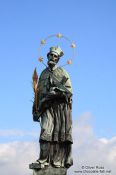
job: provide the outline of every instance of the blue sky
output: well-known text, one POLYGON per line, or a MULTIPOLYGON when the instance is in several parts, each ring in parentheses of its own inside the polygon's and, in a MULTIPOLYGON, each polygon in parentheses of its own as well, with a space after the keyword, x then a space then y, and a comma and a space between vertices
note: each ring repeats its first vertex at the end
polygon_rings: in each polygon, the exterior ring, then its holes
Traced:
MULTIPOLYGON (((0 79, 1 83, 0 92, 0 128, 4 130, 7 129, 15 129, 29 131, 38 130, 38 123, 34 123, 32 120, 31 109, 32 105, 31 101, 33 98, 33 91, 31 85, 32 72, 36 66, 39 74, 45 68, 39 64, 37 60, 39 55, 38 50, 40 40, 52 34, 61 33, 69 38, 77 44, 77 56, 73 61, 73 65, 66 68, 71 77, 73 88, 73 121, 75 122, 83 112, 90 112, 92 116, 92 123, 95 132, 98 137, 111 137, 115 135, 116 131, 115 125, 116 121, 115 114, 116 116, 116 95, 115 91, 116 87, 116 22, 116 0, 67 0, 60 1, 46 0, 22 1, 10 0, 12 1, 5 0, 0 2, 0 79)), ((65 49, 66 55, 71 54, 68 47, 65 49)), ((68 58, 64 57, 65 61, 68 58)))

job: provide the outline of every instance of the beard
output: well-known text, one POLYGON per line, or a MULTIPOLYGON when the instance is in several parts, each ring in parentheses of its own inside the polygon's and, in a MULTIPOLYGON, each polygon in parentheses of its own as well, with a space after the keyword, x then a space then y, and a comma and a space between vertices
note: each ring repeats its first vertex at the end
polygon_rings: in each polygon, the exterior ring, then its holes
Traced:
POLYGON ((53 67, 54 66, 58 63, 52 60, 50 60, 49 62, 48 60, 48 65, 53 67))
POLYGON ((59 59, 59 58, 56 60, 51 60, 53 59, 48 60, 48 63, 47 63, 50 68, 52 68, 58 63, 59 59))

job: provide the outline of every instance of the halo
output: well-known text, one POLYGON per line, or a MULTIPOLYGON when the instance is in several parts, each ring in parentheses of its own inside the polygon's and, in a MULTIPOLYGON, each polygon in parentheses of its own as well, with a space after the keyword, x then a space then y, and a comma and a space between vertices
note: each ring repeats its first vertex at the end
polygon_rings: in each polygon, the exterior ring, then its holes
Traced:
MULTIPOLYGON (((40 54, 41 50, 42 47, 45 46, 48 40, 54 37, 56 37, 60 39, 66 39, 64 40, 68 42, 70 47, 72 50, 72 56, 67 60, 67 64, 65 65, 70 64, 72 64, 72 61, 76 55, 75 52, 76 44, 69 39, 69 38, 65 36, 60 33, 56 33, 58 34, 55 34, 48 36, 44 39, 43 38, 40 42, 39 49, 38 48, 39 54, 40 54)), ((43 59, 43 57, 41 56, 39 56, 39 59, 38 59, 41 63, 41 59, 43 59)))

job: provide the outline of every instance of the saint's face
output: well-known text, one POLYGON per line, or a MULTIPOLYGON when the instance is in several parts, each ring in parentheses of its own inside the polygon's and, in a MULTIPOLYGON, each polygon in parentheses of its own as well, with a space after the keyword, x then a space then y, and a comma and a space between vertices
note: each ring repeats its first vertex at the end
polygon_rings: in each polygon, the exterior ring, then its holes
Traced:
POLYGON ((58 55, 51 53, 48 55, 48 65, 51 66, 55 66, 58 62, 59 60, 58 55))

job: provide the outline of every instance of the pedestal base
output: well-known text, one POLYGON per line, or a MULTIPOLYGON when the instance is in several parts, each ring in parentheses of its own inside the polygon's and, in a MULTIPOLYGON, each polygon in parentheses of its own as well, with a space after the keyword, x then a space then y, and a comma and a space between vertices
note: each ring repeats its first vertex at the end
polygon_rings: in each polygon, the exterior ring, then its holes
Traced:
MULTIPOLYGON (((66 175, 67 173, 67 169, 65 168, 56 168, 49 166, 50 167, 46 167, 42 169, 33 169, 33 175, 66 175)), ((31 167, 31 169, 32 169, 32 168, 31 167)))

